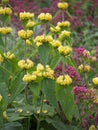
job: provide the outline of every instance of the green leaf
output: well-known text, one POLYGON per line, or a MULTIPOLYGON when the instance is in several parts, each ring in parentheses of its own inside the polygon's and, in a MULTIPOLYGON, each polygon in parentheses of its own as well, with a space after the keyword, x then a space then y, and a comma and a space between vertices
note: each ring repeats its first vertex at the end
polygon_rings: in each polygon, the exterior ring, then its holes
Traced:
POLYGON ((8 24, 9 19, 10 21, 10 16, 8 15, 3 15, 2 18, 2 22, 4 27, 7 22, 8 24))
MULTIPOLYGON (((51 124, 58 130, 68 130, 68 128, 63 124, 64 123, 60 121, 60 120, 48 118, 45 120, 50 124, 51 124)), ((71 129, 70 128, 70 130, 71 130, 71 129)))
POLYGON ((19 72, 15 75, 16 76, 12 78, 12 81, 10 85, 11 97, 11 101, 15 100, 16 97, 25 89, 26 85, 22 80, 23 76, 23 73, 19 72))
POLYGON ((66 117, 69 121, 71 121, 74 114, 75 105, 74 102, 74 96, 72 94, 72 88, 69 86, 59 86, 58 84, 57 89, 57 98, 59 101, 62 107, 64 113, 66 117))
POLYGON ((62 120, 56 119, 46 118, 46 121, 50 124, 51 124, 58 130, 84 130, 81 128, 79 128, 75 126, 71 125, 66 125, 62 122, 60 121, 62 120))
POLYGON ((53 70, 56 66, 57 66, 61 59, 60 55, 58 54, 56 54, 52 60, 50 66, 53 70))
POLYGON ((28 105, 22 104, 20 105, 19 106, 14 108, 10 108, 7 110, 8 120, 8 121, 12 122, 15 121, 19 121, 20 120, 28 117, 34 113, 35 109, 32 105, 26 104, 28 105), (18 112, 19 109, 23 110, 21 111, 23 112, 18 112))
POLYGON ((39 46, 38 50, 39 48, 39 53, 41 62, 44 66, 48 63, 49 53, 50 47, 48 43, 44 43, 46 44, 41 44, 43 45, 39 46))
POLYGON ((4 42, 3 41, 1 33, 0 36, 0 45, 3 46, 4 46, 4 42))
POLYGON ((4 83, 0 83, 0 94, 1 94, 3 98, 2 97, 3 102, 2 106, 1 105, 0 107, 2 107, 2 111, 3 109, 4 111, 7 107, 8 103, 8 92, 6 86, 6 84, 4 83))
POLYGON ((51 79, 43 79, 41 82, 41 84, 42 90, 46 98, 50 103, 51 104, 52 104, 54 108, 58 110, 58 103, 56 97, 55 86, 55 82, 51 79))
POLYGON ((0 129, 2 127, 3 123, 3 112, 1 108, 0 109, 0 129))
POLYGON ((34 83, 30 84, 30 90, 32 91, 33 95, 33 99, 32 100, 34 101, 32 101, 34 105, 37 100, 39 96, 40 91, 40 87, 38 83, 36 82, 32 82, 34 83))
POLYGON ((13 122, 5 124, 3 128, 0 130, 23 130, 23 126, 18 122, 13 122))

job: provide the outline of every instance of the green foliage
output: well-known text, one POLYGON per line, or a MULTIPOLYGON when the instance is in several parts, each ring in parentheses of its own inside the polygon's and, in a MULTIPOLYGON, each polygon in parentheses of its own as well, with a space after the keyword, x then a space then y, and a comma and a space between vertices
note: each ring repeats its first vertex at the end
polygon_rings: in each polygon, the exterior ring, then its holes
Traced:
POLYGON ((40 46, 39 47, 39 52, 41 63, 45 66, 48 62, 49 58, 49 54, 50 46, 49 47, 48 43, 46 43, 40 46))

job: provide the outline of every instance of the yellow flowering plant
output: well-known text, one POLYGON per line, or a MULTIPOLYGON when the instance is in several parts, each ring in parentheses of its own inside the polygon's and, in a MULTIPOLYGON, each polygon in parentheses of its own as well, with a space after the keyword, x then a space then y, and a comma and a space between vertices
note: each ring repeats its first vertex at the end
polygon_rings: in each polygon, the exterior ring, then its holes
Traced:
MULTIPOLYGON (((83 130, 82 124, 83 114, 85 114, 80 112, 83 110, 87 112, 84 117, 89 115, 88 108, 92 110, 91 114, 95 118, 97 114, 98 97, 97 90, 98 82, 98 78, 92 70, 92 66, 97 68, 96 65, 97 58, 85 49, 81 55, 80 60, 78 64, 76 64, 73 57, 74 53, 72 45, 72 41, 71 37, 72 35, 70 27, 71 23, 64 18, 64 11, 66 11, 69 5, 67 2, 62 1, 57 4, 58 9, 62 14, 62 19, 54 25, 51 22, 54 17, 49 13, 41 13, 37 16, 32 12, 20 12, 18 17, 23 25, 21 30, 16 31, 17 35, 13 36, 14 28, 7 17, 11 17, 12 11, 10 8, 5 6, 8 2, 7 0, 2 0, 3 4, 3 7, 0 7, 0 17, 2 17, 0 31, 0 130, 6 129, 8 130, 12 129, 29 130, 33 129, 37 130, 43 130, 47 129, 56 130, 83 130), (84 83, 87 86, 83 88, 83 94, 81 87, 84 83), (34 128, 32 128, 33 121, 36 121, 34 128), (61 65, 58 69, 56 68, 59 63, 61 65), (66 68, 69 66, 73 67, 75 70, 71 68, 66 68), (79 95, 79 98, 77 102, 75 101, 79 95), (94 110, 91 109, 94 105, 94 110), (73 89, 75 85, 76 89, 73 89), (78 93, 78 88, 80 90, 78 93), (76 87, 80 85, 80 87, 76 87), (83 104, 81 105, 81 101, 83 104)), ((96 123, 88 121, 89 122, 86 128, 89 130, 97 128, 96 123)))

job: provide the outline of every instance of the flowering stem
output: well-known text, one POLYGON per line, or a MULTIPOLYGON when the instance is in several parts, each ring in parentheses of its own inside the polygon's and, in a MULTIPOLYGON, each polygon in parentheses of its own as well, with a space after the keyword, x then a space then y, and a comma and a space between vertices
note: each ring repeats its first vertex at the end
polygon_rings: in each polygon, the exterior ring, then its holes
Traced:
POLYGON ((64 11, 62 11, 62 21, 64 21, 64 11))
POLYGON ((27 57, 27 50, 26 39, 25 41, 25 46, 24 55, 24 59, 28 58, 27 57))

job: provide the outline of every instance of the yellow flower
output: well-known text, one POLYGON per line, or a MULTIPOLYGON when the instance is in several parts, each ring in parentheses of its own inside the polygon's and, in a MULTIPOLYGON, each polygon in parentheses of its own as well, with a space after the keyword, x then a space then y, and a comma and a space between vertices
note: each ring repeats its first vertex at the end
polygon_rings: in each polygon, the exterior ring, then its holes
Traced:
POLYGON ((19 14, 20 20, 28 20, 34 17, 34 13, 26 12, 22 12, 19 14))
POLYGON ((50 13, 46 13, 45 18, 46 21, 51 21, 52 19, 52 15, 50 13))
POLYGON ((34 65, 33 61, 29 60, 31 59, 27 59, 25 60, 21 60, 18 62, 18 66, 22 69, 29 69, 33 67, 34 65))
POLYGON ((56 26, 57 27, 50 27, 50 31, 53 33, 59 33, 60 31, 60 27, 56 26))
POLYGON ((6 121, 8 119, 7 112, 5 110, 3 113, 3 117, 6 121))
POLYGON ((4 57, 0 54, 0 62, 3 62, 4 61, 4 57))
POLYGON ((96 77, 92 79, 92 82, 96 85, 98 85, 98 77, 96 77))
POLYGON ((34 21, 29 21, 26 26, 28 28, 34 27, 36 24, 34 21))
POLYGON ((91 62, 96 62, 97 60, 98 59, 94 56, 93 55, 90 59, 91 62))
POLYGON ((54 79, 54 70, 51 69, 49 65, 46 65, 45 67, 41 64, 39 63, 37 66, 37 68, 35 72, 34 70, 34 74, 39 77, 42 77, 54 79))
POLYGON ((59 27, 69 27, 70 26, 70 22, 68 21, 61 21, 63 22, 58 22, 57 25, 59 27))
POLYGON ((24 111, 22 109, 18 109, 17 112, 22 113, 24 111))
POLYGON ((72 80, 70 76, 68 75, 62 75, 58 77, 56 81, 58 84, 63 85, 70 85, 72 82, 72 80))
POLYGON ((37 66, 37 71, 43 71, 44 70, 44 66, 43 65, 39 63, 37 66))
POLYGON ((84 66, 82 65, 84 64, 82 64, 78 66, 78 69, 81 71, 83 71, 84 66))
POLYGON ((4 35, 6 35, 10 33, 11 33, 12 29, 11 27, 1 27, 0 29, 0 33, 4 35))
POLYGON ((91 125, 88 130, 97 130, 95 126, 96 125, 91 125))
POLYGON ((14 54, 8 51, 9 52, 4 53, 5 58, 10 59, 10 60, 14 58, 16 56, 14 54))
POLYGON ((31 30, 27 30, 26 33, 26 37, 27 39, 31 37, 33 33, 33 31, 31 30))
POLYGON ((68 8, 68 3, 66 2, 59 2, 57 5, 58 8, 64 10, 68 8))
POLYGON ((37 46, 39 46, 45 43, 47 44, 48 43, 52 42, 53 39, 52 36, 48 35, 47 36, 43 35, 39 35, 41 36, 37 36, 34 40, 34 42, 35 42, 37 46))
POLYGON ((64 32, 63 30, 59 36, 59 38, 61 41, 68 37, 70 37, 71 32, 69 31, 64 30, 64 32))
POLYGON ((98 104, 98 96, 95 96, 93 100, 93 103, 98 104))
POLYGON ((31 41, 27 39, 26 42, 27 45, 32 45, 32 42, 31 41))
POLYGON ((27 110, 26 113, 29 114, 30 114, 30 111, 27 110))
POLYGON ((3 97, 2 96, 0 93, 0 102, 1 102, 3 97))
POLYGON ((84 67, 84 71, 87 72, 89 72, 91 68, 90 65, 85 65, 84 67))
POLYGON ((72 48, 69 46, 62 46, 62 45, 58 47, 58 49, 59 53, 65 56, 69 55, 72 51, 72 48))
POLYGON ((28 39, 32 36, 33 32, 32 30, 25 30, 27 31, 23 30, 19 30, 21 31, 18 31, 18 36, 23 39, 28 39))
POLYGON ((89 57, 90 56, 90 52, 88 50, 84 50, 83 53, 84 58, 85 57, 89 57))
POLYGON ((45 114, 49 111, 45 110, 37 110, 37 114, 43 113, 45 114))
POLYGON ((11 15, 12 14, 12 10, 8 7, 4 8, 0 7, 0 15, 11 15))
POLYGON ((57 47, 61 46, 61 42, 57 40, 53 40, 51 43, 51 44, 53 47, 57 47))
POLYGON ((52 19, 52 15, 49 13, 44 14, 46 13, 40 13, 42 14, 38 15, 38 19, 41 21, 51 21, 52 19))
POLYGON ((12 14, 12 10, 8 7, 6 7, 5 9, 4 7, 5 15, 11 15, 12 14))
POLYGON ((31 74, 27 73, 28 74, 24 75, 23 80, 25 82, 30 82, 36 80, 36 78, 37 78, 35 74, 31 74))

